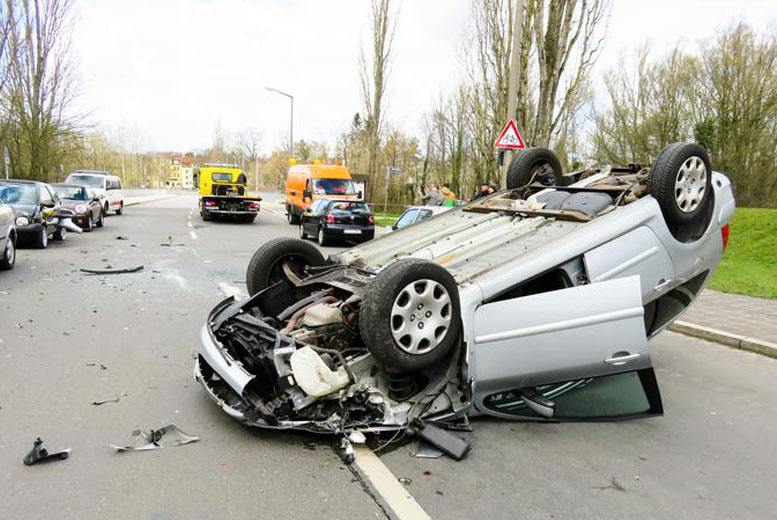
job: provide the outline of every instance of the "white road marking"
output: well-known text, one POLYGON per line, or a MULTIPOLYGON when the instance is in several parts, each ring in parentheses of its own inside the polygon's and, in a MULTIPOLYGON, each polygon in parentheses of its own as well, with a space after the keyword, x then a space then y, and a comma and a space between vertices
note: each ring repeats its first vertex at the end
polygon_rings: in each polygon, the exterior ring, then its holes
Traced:
POLYGON ((189 227, 192 228, 193 228, 193 225, 191 221, 189 221, 188 224, 189 227))
POLYGON ((193 229, 190 233, 191 238, 196 240, 198 238, 196 233, 193 229))
POLYGON ((400 520, 432 520, 429 516, 396 477, 368 447, 361 445, 354 446, 355 458, 354 463, 364 475, 400 520))
POLYGON ((243 291, 239 288, 232 285, 226 282, 219 282, 218 285, 220 289, 227 297, 231 296, 237 299, 245 299, 248 295, 243 291))
POLYGON ((193 254, 199 259, 200 257, 199 253, 192 247, 191 246, 189 247, 193 254))

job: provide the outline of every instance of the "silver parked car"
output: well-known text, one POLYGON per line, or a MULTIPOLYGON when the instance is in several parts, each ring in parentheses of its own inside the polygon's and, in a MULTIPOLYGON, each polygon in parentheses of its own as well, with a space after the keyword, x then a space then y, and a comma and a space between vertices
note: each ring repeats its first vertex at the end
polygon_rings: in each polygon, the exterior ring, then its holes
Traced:
POLYGON ((5 204, 0 198, 0 270, 9 270, 14 267, 16 259, 16 233, 14 213, 12 208, 5 204))
POLYGON ((532 148, 520 152, 508 168, 508 189, 325 259, 313 245, 294 239, 275 239, 258 248, 247 269, 249 300, 225 300, 214 308, 203 327, 195 377, 228 415, 254 426, 322 432, 374 432, 448 424, 481 414, 517 420, 595 420, 646 417, 664 412, 647 343, 690 305, 716 269, 726 244, 735 202, 728 178, 712 170, 706 150, 694 143, 676 143, 664 149, 653 164, 598 168, 563 174, 556 156, 548 149, 532 148))

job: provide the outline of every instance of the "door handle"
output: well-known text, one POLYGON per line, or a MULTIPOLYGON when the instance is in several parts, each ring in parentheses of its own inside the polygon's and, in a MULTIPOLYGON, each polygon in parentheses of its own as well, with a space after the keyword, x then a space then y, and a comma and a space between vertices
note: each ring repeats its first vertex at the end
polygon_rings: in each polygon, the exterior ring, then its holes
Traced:
POLYGON ((657 285, 654 288, 655 291, 659 291, 662 290, 668 285, 672 282, 672 279, 661 279, 657 285))
POLYGON ((627 355, 621 356, 608 358, 603 361, 606 363, 615 366, 623 365, 640 357, 639 352, 634 354, 627 355))

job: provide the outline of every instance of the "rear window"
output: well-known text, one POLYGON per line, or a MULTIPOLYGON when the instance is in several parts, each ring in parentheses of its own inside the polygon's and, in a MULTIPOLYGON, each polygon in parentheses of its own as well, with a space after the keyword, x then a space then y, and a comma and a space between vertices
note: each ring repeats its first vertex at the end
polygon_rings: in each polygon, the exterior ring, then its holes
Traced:
POLYGON ((369 213, 370 209, 368 205, 363 202, 338 201, 333 203, 330 207, 330 212, 360 212, 369 213))
POLYGON ((316 194, 341 195, 351 195, 356 193, 356 191, 352 181, 345 179, 313 179, 312 182, 313 192, 316 194))
POLYGON ((57 195, 60 199, 83 200, 87 200, 87 195, 85 189, 81 187, 54 186, 54 190, 57 195))
POLYGON ((71 184, 76 184, 85 186, 93 188, 98 188, 103 189, 106 180, 105 176, 92 175, 86 174, 72 174, 67 177, 65 182, 71 184))
POLYGON ((213 181, 231 182, 232 180, 232 174, 230 173, 217 173, 213 172, 211 176, 213 181))

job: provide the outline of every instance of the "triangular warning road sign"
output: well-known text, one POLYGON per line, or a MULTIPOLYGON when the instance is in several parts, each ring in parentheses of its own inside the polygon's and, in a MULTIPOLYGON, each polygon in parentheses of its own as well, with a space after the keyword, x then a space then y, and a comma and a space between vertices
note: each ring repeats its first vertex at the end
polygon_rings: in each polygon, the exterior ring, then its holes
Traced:
POLYGON ((521 149, 526 147, 518 131, 514 120, 510 119, 498 138, 494 143, 494 148, 521 149))

